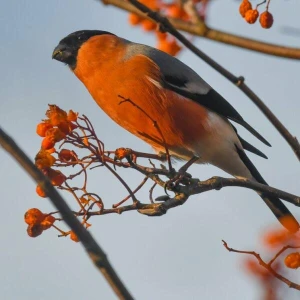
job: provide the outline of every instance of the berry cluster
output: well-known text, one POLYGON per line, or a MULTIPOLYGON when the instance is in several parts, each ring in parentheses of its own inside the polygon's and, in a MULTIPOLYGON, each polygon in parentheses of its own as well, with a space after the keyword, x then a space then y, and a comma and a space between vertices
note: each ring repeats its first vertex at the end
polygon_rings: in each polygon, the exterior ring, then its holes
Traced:
MULTIPOLYGON (((87 170, 94 164, 98 166, 103 158, 102 142, 98 140, 90 122, 85 116, 81 117, 76 113, 71 110, 67 112, 55 105, 49 105, 46 115, 47 118, 37 125, 36 131, 39 136, 43 138, 40 149, 35 157, 35 165, 49 180, 54 186, 61 190, 66 191, 73 195, 79 208, 75 215, 82 219, 82 224, 87 228, 91 226, 87 221, 91 215, 93 207, 103 209, 102 199, 94 193, 90 193, 87 189, 87 170), (83 156, 80 158, 74 150, 79 151, 83 156), (71 182, 75 177, 84 180, 71 182), (64 174, 58 169, 64 168, 64 174), (82 181, 82 187, 76 186, 82 181), (64 148, 68 145, 71 149, 64 148)), ((69 236, 71 240, 78 242, 79 240, 74 231, 64 231, 53 224, 55 220, 59 221, 63 219, 53 217, 56 212, 45 214, 35 208, 27 210, 25 217, 25 222, 29 225, 27 232, 30 237, 38 237, 43 231, 52 227, 59 231, 62 237, 69 236)), ((41 197, 47 196, 41 185, 36 186, 36 193, 41 197)), ((112 158, 108 159, 113 162, 112 158)))
POLYGON ((42 234, 43 231, 48 229, 53 225, 56 220, 57 219, 50 214, 46 214, 42 213, 39 209, 35 208, 31 208, 25 213, 24 218, 26 224, 28 224, 27 232, 30 237, 36 237, 42 234))
MULTIPOLYGON (((47 118, 37 125, 36 133, 43 138, 40 151, 37 154, 35 158, 35 164, 49 179, 54 186, 60 186, 66 180, 66 176, 61 172, 52 168, 51 168, 57 159, 52 155, 56 151, 54 147, 56 143, 57 143, 65 139, 67 135, 71 133, 77 126, 74 122, 77 120, 77 114, 72 111, 66 112, 58 107, 54 105, 49 105, 49 108, 46 113, 47 118)), ((70 150, 66 150, 62 149, 59 154, 60 158, 64 160, 70 160, 74 158, 74 154, 70 150)), ((44 197, 46 196, 44 192, 40 186, 37 186, 36 191, 39 196, 44 197)))
POLYGON ((266 9, 263 13, 259 14, 258 8, 258 4, 255 9, 252 9, 252 5, 250 1, 248 0, 242 0, 241 5, 240 3, 239 11, 241 15, 245 20, 247 22, 250 24, 254 24, 257 21, 258 17, 262 28, 269 29, 273 24, 273 18, 272 14, 268 11, 269 1, 268 2, 266 8, 266 9))
MULTIPOLYGON (((61 149, 58 153, 55 148, 56 144, 65 140, 67 136, 71 134, 77 127, 76 123, 78 114, 74 113, 71 109, 68 113, 61 109, 55 105, 49 105, 49 108, 46 113, 47 118, 37 125, 36 132, 39 136, 43 138, 40 149, 35 158, 35 164, 50 180, 53 186, 61 186, 65 181, 67 177, 60 171, 53 168, 58 159, 52 155, 57 153, 59 162, 76 161, 76 155, 72 150, 61 149)), ((51 214, 45 214, 36 208, 30 208, 25 214, 25 221, 28 225, 27 232, 30 237, 36 237, 42 234, 43 231, 53 227, 60 231, 54 224, 57 219, 51 214)), ((41 197, 47 197, 41 186, 36 186, 36 193, 41 197)), ((78 242, 78 239, 73 232, 68 232, 72 240, 78 242)))

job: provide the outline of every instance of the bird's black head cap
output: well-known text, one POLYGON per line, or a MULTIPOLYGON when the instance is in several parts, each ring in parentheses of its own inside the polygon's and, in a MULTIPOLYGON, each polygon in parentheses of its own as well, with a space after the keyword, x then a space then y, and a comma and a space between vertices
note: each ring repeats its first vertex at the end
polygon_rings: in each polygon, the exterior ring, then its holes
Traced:
POLYGON ((77 31, 70 34, 61 40, 58 45, 53 51, 52 58, 65 63, 74 70, 76 67, 77 57, 78 51, 82 45, 84 43, 90 38, 97 35, 109 34, 112 35, 112 33, 104 31, 96 30, 80 30, 82 31, 77 31))

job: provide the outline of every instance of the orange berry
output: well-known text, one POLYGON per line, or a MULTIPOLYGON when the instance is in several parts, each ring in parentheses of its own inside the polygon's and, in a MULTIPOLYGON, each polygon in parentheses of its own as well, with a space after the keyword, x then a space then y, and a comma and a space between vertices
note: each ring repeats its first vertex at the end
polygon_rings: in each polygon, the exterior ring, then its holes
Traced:
POLYGON ((53 129, 49 129, 46 134, 46 137, 52 138, 55 142, 58 142, 64 139, 65 137, 66 139, 66 134, 61 130, 58 128, 51 128, 53 129))
POLYGON ((72 160, 73 157, 74 159, 74 152, 67 149, 63 149, 59 152, 58 157, 59 157, 61 161, 68 161, 72 160))
POLYGON ((176 40, 171 41, 165 40, 163 41, 159 41, 157 48, 173 56, 175 56, 181 49, 181 47, 177 44, 176 40))
POLYGON ((44 198, 47 197, 45 193, 39 185, 37 185, 36 190, 36 192, 39 196, 44 198))
MULTIPOLYGON (((48 168, 52 166, 55 163, 56 159, 55 157, 51 155, 48 151, 41 149, 37 154, 35 158, 35 164, 39 169, 48 168)), ((54 148, 49 148, 52 149, 54 148)))
POLYGON ((259 15, 259 13, 256 9, 254 10, 248 10, 245 14, 245 18, 246 22, 248 22, 250 24, 254 24, 256 22, 259 15))
POLYGON ((133 25, 134 26, 141 23, 144 18, 143 18, 136 14, 132 13, 130 13, 128 17, 128 20, 129 24, 133 25))
POLYGON ((155 30, 157 25, 153 21, 146 19, 144 19, 141 23, 142 28, 146 31, 150 31, 155 30))
POLYGON ((272 14, 267 11, 263 12, 260 16, 260 20, 259 18, 260 23, 263 28, 267 29, 271 27, 272 27, 273 23, 273 18, 272 14))
POLYGON ((66 178, 62 173, 60 174, 59 174, 53 178, 52 177, 51 183, 55 186, 59 186, 63 184, 65 182, 66 178))
POLYGON ((54 216, 50 215, 48 215, 48 217, 47 215, 41 223, 41 227, 42 225, 43 230, 46 230, 50 228, 56 220, 54 216))
POLYGON ((159 43, 157 44, 157 48, 160 50, 168 53, 169 51, 169 42, 166 38, 166 40, 159 40, 159 43))
POLYGON ((170 55, 175 56, 180 52, 182 48, 179 45, 176 41, 177 40, 173 40, 171 43, 170 55))
POLYGON ((282 245, 286 243, 290 240, 291 236, 289 232, 283 229, 279 229, 277 230, 269 231, 264 237, 264 242, 267 246, 272 247, 277 247, 282 245))
POLYGON ((27 234, 31 237, 36 237, 42 234, 43 230, 42 226, 39 224, 35 224, 37 225, 29 225, 27 228, 27 234))
POLYGON ((49 178, 53 186, 59 186, 63 184, 64 181, 65 183, 66 177, 62 172, 56 170, 50 169, 48 169, 46 173, 46 174, 49 178))
POLYGON ((181 18, 185 15, 185 11, 180 7, 176 4, 171 4, 168 8, 168 15, 174 18, 181 18))
POLYGON ((41 144, 41 148, 45 150, 47 150, 53 148, 55 146, 55 142, 53 138, 49 137, 45 137, 42 142, 41 144))
POLYGON ((67 117, 67 120, 71 122, 73 122, 77 121, 78 113, 76 113, 72 110, 69 110, 67 117))
POLYGON ((63 110, 58 107, 59 106, 53 105, 49 105, 49 109, 47 110, 46 115, 49 119, 49 121, 53 126, 57 126, 60 123, 64 121, 67 121, 67 113, 63 110))
POLYGON ((53 146, 53 148, 49 149, 46 150, 47 153, 51 154, 56 152, 56 150, 53 146))
POLYGON ((158 31, 156 31, 156 34, 159 41, 166 40, 167 38, 167 33, 163 32, 165 33, 158 31))
POLYGON ((35 208, 31 208, 25 213, 24 218, 25 223, 27 223, 29 225, 33 225, 40 224, 43 220, 45 217, 45 216, 39 209, 35 208))
POLYGON ((129 148, 120 148, 116 149, 115 153, 115 157, 116 159, 121 160, 126 157, 132 154, 132 150, 129 148))
POLYGON ((74 241, 75 242, 79 242, 79 240, 76 234, 72 231, 70 233, 70 239, 74 241))
POLYGON ((245 15, 247 11, 252 10, 252 4, 248 1, 250 0, 243 0, 240 5, 239 10, 240 13, 242 17, 245 17, 245 15))
POLYGON ((44 137, 46 136, 47 129, 48 130, 52 128, 52 125, 51 124, 42 122, 43 123, 40 123, 37 125, 36 132, 39 136, 44 137))
POLYGON ((284 261, 285 265, 289 268, 296 269, 300 267, 300 254, 299 252, 295 252, 293 253, 292 253, 286 256, 286 257, 284 261))
POLYGON ((158 6, 158 1, 156 0, 142 0, 140 1, 151 9, 153 10, 157 10, 161 7, 158 6))

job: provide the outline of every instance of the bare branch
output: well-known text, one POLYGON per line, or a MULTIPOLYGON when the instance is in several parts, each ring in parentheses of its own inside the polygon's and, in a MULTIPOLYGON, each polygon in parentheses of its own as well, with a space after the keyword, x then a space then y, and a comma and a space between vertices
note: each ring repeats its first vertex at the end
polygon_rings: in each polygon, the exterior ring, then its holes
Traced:
POLYGON ((300 197, 259 183, 244 179, 213 177, 207 180, 203 181, 193 178, 185 178, 183 182, 185 185, 166 186, 169 181, 164 181, 158 177, 157 172, 159 169, 159 173, 171 178, 182 174, 178 172, 169 173, 169 170, 144 167, 132 163, 132 168, 151 178, 155 183, 155 184, 167 189, 175 193, 175 197, 164 196, 164 201, 161 203, 152 203, 148 204, 140 202, 135 203, 131 205, 116 207, 109 209, 104 209, 100 211, 90 212, 87 215, 98 215, 114 213, 120 214, 124 212, 136 210, 141 213, 150 216, 163 216, 169 209, 174 208, 183 204, 188 200, 190 196, 213 190, 219 190, 226 187, 232 187, 232 186, 248 188, 265 194, 271 196, 278 197, 291 203, 297 206, 300 206, 300 197))

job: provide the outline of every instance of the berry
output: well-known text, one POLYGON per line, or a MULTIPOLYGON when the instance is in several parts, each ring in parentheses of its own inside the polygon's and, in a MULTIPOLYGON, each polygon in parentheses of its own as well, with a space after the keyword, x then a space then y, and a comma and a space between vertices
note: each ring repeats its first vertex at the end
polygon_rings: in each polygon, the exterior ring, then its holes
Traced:
POLYGON ((31 237, 36 237, 42 234, 43 230, 42 226, 39 224, 35 225, 29 225, 27 228, 27 234, 31 237))
POLYGON ((40 123, 37 125, 36 132, 39 136, 44 137, 46 136, 47 129, 48 130, 52 128, 52 125, 48 123, 42 123, 44 122, 40 123))
POLYGON ((36 193, 41 197, 45 198, 46 196, 46 194, 45 193, 39 185, 37 185, 36 189, 36 193))
POLYGON ((245 15, 247 11, 252 10, 252 6, 250 2, 247 0, 243 0, 240 5, 239 10, 240 13, 242 17, 245 17, 245 15))
POLYGON ((272 14, 267 11, 263 12, 260 16, 260 20, 259 18, 260 23, 263 28, 267 29, 271 27, 272 27, 273 23, 273 18, 272 14))
POLYGON ((74 241, 75 242, 79 242, 79 240, 76 234, 72 231, 70 233, 70 239, 74 241))
POLYGON ((45 230, 49 229, 53 224, 56 220, 54 216, 50 215, 48 215, 48 217, 47 215, 41 223, 42 229, 45 230))
POLYGON ((39 209, 35 208, 31 208, 25 213, 24 217, 25 223, 27 223, 29 225, 34 225, 39 224, 44 220, 45 216, 39 209))
POLYGON ((129 16, 128 20, 130 24, 134 26, 140 24, 142 22, 143 18, 133 13, 130 13, 129 16))
POLYGON ((253 24, 257 21, 259 14, 259 13, 256 9, 254 10, 248 10, 245 14, 245 18, 246 22, 250 23, 248 24, 253 24))
POLYGON ((286 256, 285 260, 284 261, 285 265, 289 268, 296 269, 300 267, 300 253, 296 252, 295 252, 293 253, 292 253, 286 256))
POLYGON ((55 146, 55 142, 54 139, 48 136, 44 138, 41 144, 41 148, 45 150, 47 150, 51 149, 55 146))

